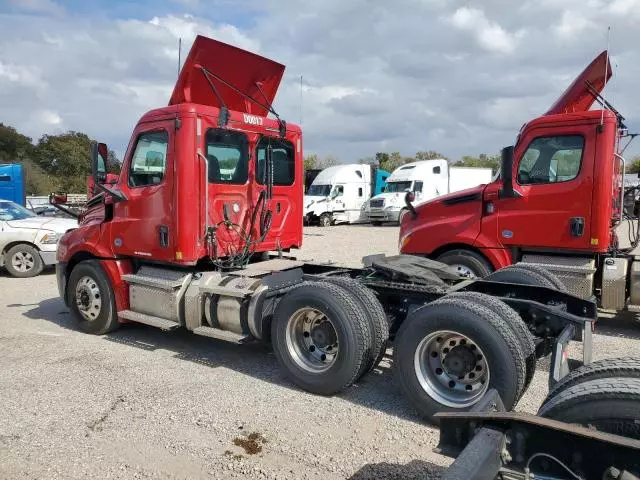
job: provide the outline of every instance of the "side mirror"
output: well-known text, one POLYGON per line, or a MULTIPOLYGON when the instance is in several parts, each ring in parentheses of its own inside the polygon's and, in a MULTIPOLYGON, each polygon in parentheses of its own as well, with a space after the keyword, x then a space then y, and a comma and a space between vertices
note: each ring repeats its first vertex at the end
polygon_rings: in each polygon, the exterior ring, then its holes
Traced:
POLYGON ((409 210, 411 215, 413 219, 417 218, 418 214, 415 208, 412 204, 415 200, 415 193, 409 190, 407 190, 404 198, 405 204, 409 210))
POLYGON ((68 199, 67 194, 65 193, 51 193, 49 197, 49 203, 53 205, 63 205, 67 203, 68 199))
POLYGON ((92 143, 92 175, 96 184, 102 184, 106 182, 108 169, 108 148, 106 144, 102 143, 92 143))
POLYGON ((512 198, 516 197, 513 186, 513 161, 514 147, 511 146, 503 148, 501 158, 501 165, 502 189, 499 195, 504 198, 512 198))

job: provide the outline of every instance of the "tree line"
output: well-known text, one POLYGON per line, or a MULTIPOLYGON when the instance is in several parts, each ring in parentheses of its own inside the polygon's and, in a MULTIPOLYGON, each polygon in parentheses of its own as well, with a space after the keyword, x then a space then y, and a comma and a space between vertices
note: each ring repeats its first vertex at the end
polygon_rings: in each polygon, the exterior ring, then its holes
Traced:
MULTIPOLYGON (((411 162, 435 159, 444 159, 455 166, 466 167, 491 168, 494 173, 499 169, 501 159, 500 155, 482 154, 475 156, 466 155, 455 161, 435 151, 419 151, 413 156, 404 156, 397 152, 388 153, 386 152, 379 152, 372 156, 359 159, 357 163, 375 165, 384 170, 391 172, 400 166, 411 162)), ((304 166, 305 170, 316 169, 323 169, 343 162, 331 155, 321 158, 316 154, 308 154, 304 160, 304 166)))
MULTIPOLYGON (((25 172, 25 185, 27 195, 47 195, 52 192, 60 191, 72 193, 85 193, 87 176, 91 174, 90 149, 93 140, 84 133, 72 131, 56 135, 42 135, 35 144, 31 138, 18 132, 15 128, 0 123, 0 164, 15 163, 23 164, 25 172)), ((109 151, 109 162, 112 173, 117 173, 120 168, 120 161, 113 151, 109 151)))

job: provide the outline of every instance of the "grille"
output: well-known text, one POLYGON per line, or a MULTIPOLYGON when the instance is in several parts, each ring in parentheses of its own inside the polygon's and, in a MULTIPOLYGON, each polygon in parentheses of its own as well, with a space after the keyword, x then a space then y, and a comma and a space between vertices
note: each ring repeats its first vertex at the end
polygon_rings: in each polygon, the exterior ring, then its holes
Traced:
POLYGON ((384 199, 373 199, 371 200, 370 201, 370 207, 375 208, 380 208, 384 206, 384 199))

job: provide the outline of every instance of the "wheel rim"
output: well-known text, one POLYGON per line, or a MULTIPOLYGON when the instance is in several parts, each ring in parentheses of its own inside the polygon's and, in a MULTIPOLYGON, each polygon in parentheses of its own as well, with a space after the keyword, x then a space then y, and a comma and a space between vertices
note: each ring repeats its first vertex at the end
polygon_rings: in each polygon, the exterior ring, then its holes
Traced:
POLYGON ((421 386, 429 396, 442 405, 453 408, 466 408, 477 402, 488 389, 490 378, 490 372, 483 352, 472 339, 454 331, 437 331, 424 338, 419 344, 414 357, 414 364, 415 372, 421 386))
POLYGON ((330 219, 326 216, 322 218, 321 221, 322 226, 326 227, 330 226, 330 219))
POLYGON ((305 307, 295 312, 290 318, 287 326, 286 337, 286 343, 289 355, 300 368, 312 373, 320 373, 329 369, 335 362, 338 355, 338 337, 334 326, 330 319, 322 312, 310 307, 305 307))
POLYGON ((454 268, 459 275, 469 278, 477 278, 477 276, 473 270, 467 266, 466 265, 458 264, 451 264, 450 267, 454 268))
POLYGON ((14 269, 19 272, 25 273, 33 269, 35 265, 35 260, 32 254, 26 251, 19 251, 14 254, 11 259, 11 264, 14 269))
POLYGON ((75 292, 76 304, 80 313, 85 320, 90 321, 96 320, 100 314, 102 305, 102 296, 96 281, 90 277, 86 276, 83 277, 77 282, 75 292))

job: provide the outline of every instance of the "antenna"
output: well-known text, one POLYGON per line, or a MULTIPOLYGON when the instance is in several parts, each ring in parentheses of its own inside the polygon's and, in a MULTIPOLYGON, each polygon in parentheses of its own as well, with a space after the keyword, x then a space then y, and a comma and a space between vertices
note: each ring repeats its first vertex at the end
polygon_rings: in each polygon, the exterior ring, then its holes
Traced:
POLYGON ((604 122, 604 109, 607 108, 606 95, 607 78, 608 72, 609 59, 610 37, 610 33, 612 27, 608 26, 607 31, 607 41, 605 66, 604 79, 604 83, 602 92, 603 108, 601 112, 601 127, 604 122))
POLYGON ((178 76, 179 76, 181 68, 181 37, 179 38, 178 55, 178 76))
POLYGON ((301 74, 300 79, 300 114, 299 125, 302 126, 302 122, 303 104, 303 77, 301 74))

